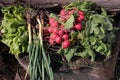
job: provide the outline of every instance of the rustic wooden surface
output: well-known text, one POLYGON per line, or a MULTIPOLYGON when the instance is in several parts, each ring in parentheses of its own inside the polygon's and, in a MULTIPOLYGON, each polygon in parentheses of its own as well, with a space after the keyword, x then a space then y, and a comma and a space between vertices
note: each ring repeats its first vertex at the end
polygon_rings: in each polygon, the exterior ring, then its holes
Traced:
MULTIPOLYGON (((16 1, 23 2, 29 4, 35 5, 39 3, 39 4, 43 3, 41 4, 48 3, 59 3, 64 4, 69 3, 74 1, 78 1, 76 0, 0 0, 0 4, 2 7, 2 4, 12 4, 16 2, 16 1)), ((88 1, 92 1, 103 7, 104 7, 109 10, 112 11, 120 11, 120 0, 90 0, 88 1)), ((84 1, 82 0, 81 0, 79 1, 84 1)))

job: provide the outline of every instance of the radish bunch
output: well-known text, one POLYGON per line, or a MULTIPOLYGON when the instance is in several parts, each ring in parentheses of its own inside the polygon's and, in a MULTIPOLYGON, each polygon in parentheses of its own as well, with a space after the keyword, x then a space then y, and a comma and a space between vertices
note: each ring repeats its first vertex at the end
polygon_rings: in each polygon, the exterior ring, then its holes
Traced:
POLYGON ((50 22, 52 22, 51 20, 53 20, 53 22, 54 23, 48 23, 50 24, 50 28, 49 26, 48 31, 49 31, 51 35, 50 34, 49 42, 51 45, 58 44, 62 44, 63 49, 64 48, 68 48, 70 45, 69 37, 70 39, 69 31, 68 30, 64 30, 64 25, 60 25, 60 23, 58 27, 58 22, 52 18, 51 18, 50 17, 50 22))
POLYGON ((49 18, 49 27, 47 29, 50 34, 49 38, 49 42, 51 45, 60 44, 62 48, 69 48, 71 44, 70 37, 71 39, 70 34, 71 30, 73 30, 78 31, 82 29, 82 23, 81 23, 84 19, 84 15, 83 11, 79 11, 76 9, 68 10, 62 9, 60 12, 59 17, 59 21, 52 17, 49 18), (75 21, 74 19, 74 24, 71 29, 64 29, 65 25, 64 24, 68 19, 69 21, 69 19, 71 15, 76 15, 74 17, 75 21))

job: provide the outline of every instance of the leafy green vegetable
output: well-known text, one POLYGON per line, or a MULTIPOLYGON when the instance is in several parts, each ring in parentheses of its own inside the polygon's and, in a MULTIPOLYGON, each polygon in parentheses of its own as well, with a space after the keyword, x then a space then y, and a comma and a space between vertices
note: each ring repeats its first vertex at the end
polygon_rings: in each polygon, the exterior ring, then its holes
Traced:
MULTIPOLYGON (((64 55, 68 62, 70 61, 77 49, 76 50, 77 46, 75 46, 75 47, 71 49, 70 47, 65 54, 65 52, 64 51, 64 55)), ((65 49, 64 48, 64 50, 65 50, 65 49)))
POLYGON ((74 16, 72 14, 69 19, 66 21, 64 29, 71 29, 73 26, 74 20, 74 16))
POLYGON ((65 9, 71 9, 75 7, 79 10, 85 11, 92 10, 90 9, 95 8, 96 4, 90 1, 75 1, 77 2, 73 2, 68 5, 65 6, 65 9))
MULTIPOLYGON (((97 5, 93 3, 88 1, 82 1, 84 2, 77 1, 79 2, 74 2, 64 7, 66 11, 67 10, 71 10, 75 8, 77 8, 77 10, 80 10, 84 12, 85 14, 85 19, 82 23, 83 27, 82 30, 78 31, 74 31, 70 32, 70 36, 72 38, 70 39, 72 43, 70 44, 72 44, 70 48, 71 49, 62 50, 62 52, 68 61, 70 61, 71 58, 75 56, 80 56, 84 58, 91 57, 91 61, 94 61, 96 56, 96 54, 100 54, 105 56, 109 56, 111 52, 111 46, 112 44, 115 40, 115 31, 117 30, 115 26, 114 28, 112 24, 113 19, 108 15, 107 16, 107 11, 103 8, 101 8, 101 13, 99 13, 94 9, 94 5, 95 6, 97 5), (77 44, 78 48, 74 48, 77 44)), ((70 29, 73 25, 74 21, 76 17, 75 15, 71 15, 69 19, 66 21, 65 25, 65 29, 70 29)))
POLYGON ((22 53, 26 53, 27 51, 27 47, 28 43, 27 40, 28 42, 27 38, 28 40, 28 35, 26 26, 26 22, 24 17, 25 15, 24 16, 25 10, 25 8, 21 6, 10 6, 8 7, 4 7, 2 8, 2 12, 4 15, 4 19, 3 17, 2 23, 0 27, 2 34, 3 32, 2 38, 2 42, 4 42, 9 48, 10 46, 10 53, 11 53, 17 56, 22 53))

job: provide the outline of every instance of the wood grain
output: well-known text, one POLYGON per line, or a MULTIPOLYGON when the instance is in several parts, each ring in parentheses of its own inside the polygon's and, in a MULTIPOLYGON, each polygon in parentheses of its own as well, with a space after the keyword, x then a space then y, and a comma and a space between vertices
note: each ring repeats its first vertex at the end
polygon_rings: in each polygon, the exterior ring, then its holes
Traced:
MULTIPOLYGON (((23 2, 27 4, 33 5, 40 4, 53 3, 53 4, 56 3, 66 4, 70 3, 74 1, 78 1, 76 0, 0 0, 0 4, 12 4, 16 2, 16 1, 23 2)), ((120 11, 120 0, 89 0, 87 1, 92 1, 105 8, 110 11, 120 11)), ((81 0, 79 1, 84 1, 82 0, 81 0)))

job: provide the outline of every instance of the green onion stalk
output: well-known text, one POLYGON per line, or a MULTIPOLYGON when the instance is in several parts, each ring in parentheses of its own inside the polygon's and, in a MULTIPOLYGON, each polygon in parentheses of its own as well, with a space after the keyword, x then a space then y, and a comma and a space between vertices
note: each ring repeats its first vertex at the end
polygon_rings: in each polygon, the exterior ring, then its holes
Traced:
POLYGON ((39 17, 38 15, 36 18, 36 19, 39 25, 39 31, 38 35, 36 34, 32 36, 31 31, 30 25, 29 27, 28 25, 29 39, 29 47, 28 45, 29 49, 28 48, 29 52, 29 66, 30 76, 30 80, 53 80, 53 74, 52 69, 50 65, 51 61, 50 60, 49 54, 44 48, 43 40, 42 35, 42 29, 43 25, 42 21, 39 17))

